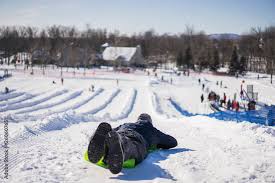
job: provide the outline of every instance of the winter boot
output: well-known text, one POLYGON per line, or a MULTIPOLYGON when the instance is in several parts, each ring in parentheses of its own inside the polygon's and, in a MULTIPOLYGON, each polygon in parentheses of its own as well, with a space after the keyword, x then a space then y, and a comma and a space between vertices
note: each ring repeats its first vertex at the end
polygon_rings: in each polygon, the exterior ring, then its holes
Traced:
POLYGON ((96 163, 104 156, 105 152, 105 140, 107 135, 112 129, 110 124, 103 122, 97 128, 97 129, 94 134, 91 138, 88 148, 88 156, 89 160, 93 163, 96 163))
POLYGON ((106 138, 106 141, 105 141, 107 149, 107 157, 106 161, 109 166, 109 170, 114 174, 119 174, 117 173, 121 172, 124 160, 124 154, 122 146, 121 141, 119 134, 115 131, 110 131, 112 132, 109 132, 106 138))

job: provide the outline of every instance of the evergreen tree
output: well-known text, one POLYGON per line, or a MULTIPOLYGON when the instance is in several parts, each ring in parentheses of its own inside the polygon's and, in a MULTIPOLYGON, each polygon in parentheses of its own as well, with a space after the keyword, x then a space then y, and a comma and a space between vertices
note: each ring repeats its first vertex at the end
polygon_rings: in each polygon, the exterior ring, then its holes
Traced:
POLYGON ((239 69, 239 73, 242 74, 246 71, 246 62, 247 64, 246 58, 247 57, 243 56, 240 58, 240 62, 239 67, 240 65, 239 69))
POLYGON ((233 75, 237 74, 235 73, 238 72, 240 68, 239 67, 239 62, 237 50, 237 49, 236 45, 233 50, 233 51, 230 62, 229 70, 229 74, 233 75))
POLYGON ((216 72, 217 70, 218 68, 219 70, 220 64, 219 53, 217 49, 215 49, 213 55, 213 62, 210 67, 211 70, 216 72))
POLYGON ((183 66, 183 55, 182 51, 180 51, 177 56, 177 67, 181 68, 179 67, 183 66))

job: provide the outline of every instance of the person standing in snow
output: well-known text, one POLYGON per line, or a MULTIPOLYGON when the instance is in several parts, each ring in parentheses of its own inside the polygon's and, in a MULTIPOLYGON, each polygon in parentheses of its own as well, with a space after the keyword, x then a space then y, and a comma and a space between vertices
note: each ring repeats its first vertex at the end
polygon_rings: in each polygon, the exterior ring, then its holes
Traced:
POLYGON ((225 105, 226 103, 226 94, 224 92, 223 101, 225 105))
POLYGON ((202 90, 204 90, 205 86, 205 84, 202 84, 202 90))
POLYGON ((61 81, 62 86, 64 81, 63 77, 62 76, 61 81))
POLYGON ((125 123, 113 129, 110 124, 104 122, 99 125, 90 140, 88 147, 88 158, 92 163, 96 163, 103 158, 103 162, 108 165, 109 170, 114 174, 118 174, 122 169, 123 162, 130 159, 134 159, 136 164, 142 162, 147 156, 149 151, 152 147, 157 148, 165 149, 169 149, 177 146, 177 140, 173 137, 169 135, 165 134, 154 127, 150 115, 144 113, 139 116, 137 122, 133 123, 125 123))
POLYGON ((216 95, 216 102, 219 103, 220 99, 220 95, 216 95))
POLYGON ((244 94, 243 87, 243 83, 246 81, 243 80, 240 87, 241 92, 240 90, 240 95, 241 99, 244 99, 244 94))
POLYGON ((230 110, 231 108, 231 104, 232 106, 230 98, 227 103, 227 110, 230 110))
POLYGON ((235 110, 237 108, 237 104, 236 100, 233 100, 232 105, 232 110, 235 110))
POLYGON ((198 80, 199 84, 201 83, 200 77, 198 80))
POLYGON ((201 98, 201 104, 204 100, 204 95, 202 93, 201 98))
POLYGON ((240 93, 240 97, 243 101, 244 97, 243 94, 243 90, 241 90, 240 93))
POLYGON ((240 107, 238 100, 236 103, 236 112, 238 112, 240 107))
POLYGON ((255 110, 256 108, 256 102, 253 100, 252 100, 248 102, 248 110, 250 111, 251 110, 255 110))
POLYGON ((9 88, 7 87, 5 87, 5 94, 9 93, 9 88))

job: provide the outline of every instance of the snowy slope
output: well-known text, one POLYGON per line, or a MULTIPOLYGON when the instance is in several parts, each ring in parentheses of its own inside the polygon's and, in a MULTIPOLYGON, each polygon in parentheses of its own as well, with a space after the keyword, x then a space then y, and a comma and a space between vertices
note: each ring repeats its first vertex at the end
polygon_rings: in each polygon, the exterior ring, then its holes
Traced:
MULTIPOLYGON (((5 99, 0 101, 0 118, 8 117, 9 123, 9 182, 149 182, 275 182, 275 128, 246 122, 237 123, 219 120, 201 115, 187 117, 182 114, 171 104, 170 99, 174 100, 184 109, 191 113, 198 114, 207 114, 211 112, 207 102, 201 103, 199 98, 203 91, 197 81, 200 77, 207 87, 221 94, 225 91, 230 98, 238 91, 242 78, 237 79, 230 77, 216 76, 191 73, 190 77, 167 74, 159 72, 159 79, 139 71, 134 74, 115 73, 98 70, 87 71, 87 76, 80 75, 75 78, 71 72, 66 73, 65 81, 63 87, 58 81, 56 85, 51 84, 52 80, 60 81, 55 71, 47 70, 48 75, 44 76, 37 74, 32 77, 18 70, 13 72, 13 77, 0 82, 0 88, 7 86, 15 90, 8 95, 0 93, 0 98, 5 99), (113 175, 107 170, 84 161, 83 154, 87 148, 90 137, 100 122, 107 121, 114 127, 126 122, 134 122, 139 114, 144 112, 149 113, 152 117, 154 125, 159 129, 175 137, 178 141, 178 145, 175 149, 157 151, 148 155, 146 159, 134 169, 124 169, 119 175, 113 175), (215 82, 222 80, 226 88, 217 86, 215 82), (95 92, 88 91, 91 84, 95 84, 95 92), (159 80, 161 75, 165 76, 166 81, 159 80), (23 92, 21 96, 11 94, 23 92), (119 86, 115 83, 119 78, 119 86), (171 77, 174 83, 169 83, 171 77)), ((274 92, 275 86, 267 84, 266 80, 256 80, 252 78, 245 78, 245 84, 254 84, 255 89, 259 91, 259 99, 275 104, 274 92)), ((3 180, 3 165, 4 149, 0 146, 0 180, 3 180)), ((0 138, 3 139, 3 123, 0 123, 0 138)))

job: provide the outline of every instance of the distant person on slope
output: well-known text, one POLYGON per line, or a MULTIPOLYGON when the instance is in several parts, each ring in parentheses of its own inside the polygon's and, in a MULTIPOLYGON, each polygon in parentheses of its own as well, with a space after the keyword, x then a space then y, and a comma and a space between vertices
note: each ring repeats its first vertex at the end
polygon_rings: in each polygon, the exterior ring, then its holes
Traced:
POLYGON ((223 101, 225 105, 226 103, 226 98, 227 98, 225 93, 224 92, 223 101))
POLYGON ((227 110, 230 110, 232 105, 231 102, 230 98, 227 103, 227 110))
POLYGON ((201 98, 201 104, 204 100, 204 95, 202 93, 201 98))
POLYGON ((233 100, 232 105, 232 109, 235 110, 236 110, 237 106, 237 104, 236 100, 233 100))
POLYGON ((116 128, 112 129, 110 124, 104 122, 100 124, 95 132, 91 138, 88 148, 88 158, 92 163, 96 163, 103 158, 103 162, 109 166, 109 170, 114 174, 119 173, 122 169, 123 162, 130 159, 134 159, 136 164, 140 163, 147 157, 148 151, 152 148, 158 148, 167 149, 172 148, 177 146, 177 140, 171 136, 163 133, 155 128, 152 123, 151 115, 145 114, 141 114, 138 118, 137 122, 133 123, 126 123, 121 125, 116 128))
POLYGON ((7 87, 5 87, 5 92, 6 94, 9 93, 9 88, 7 87))
POLYGON ((240 92, 240 97, 243 101, 244 97, 244 94, 242 89, 240 92))
POLYGON ((238 112, 240 108, 240 106, 239 102, 236 102, 236 112, 238 112))

